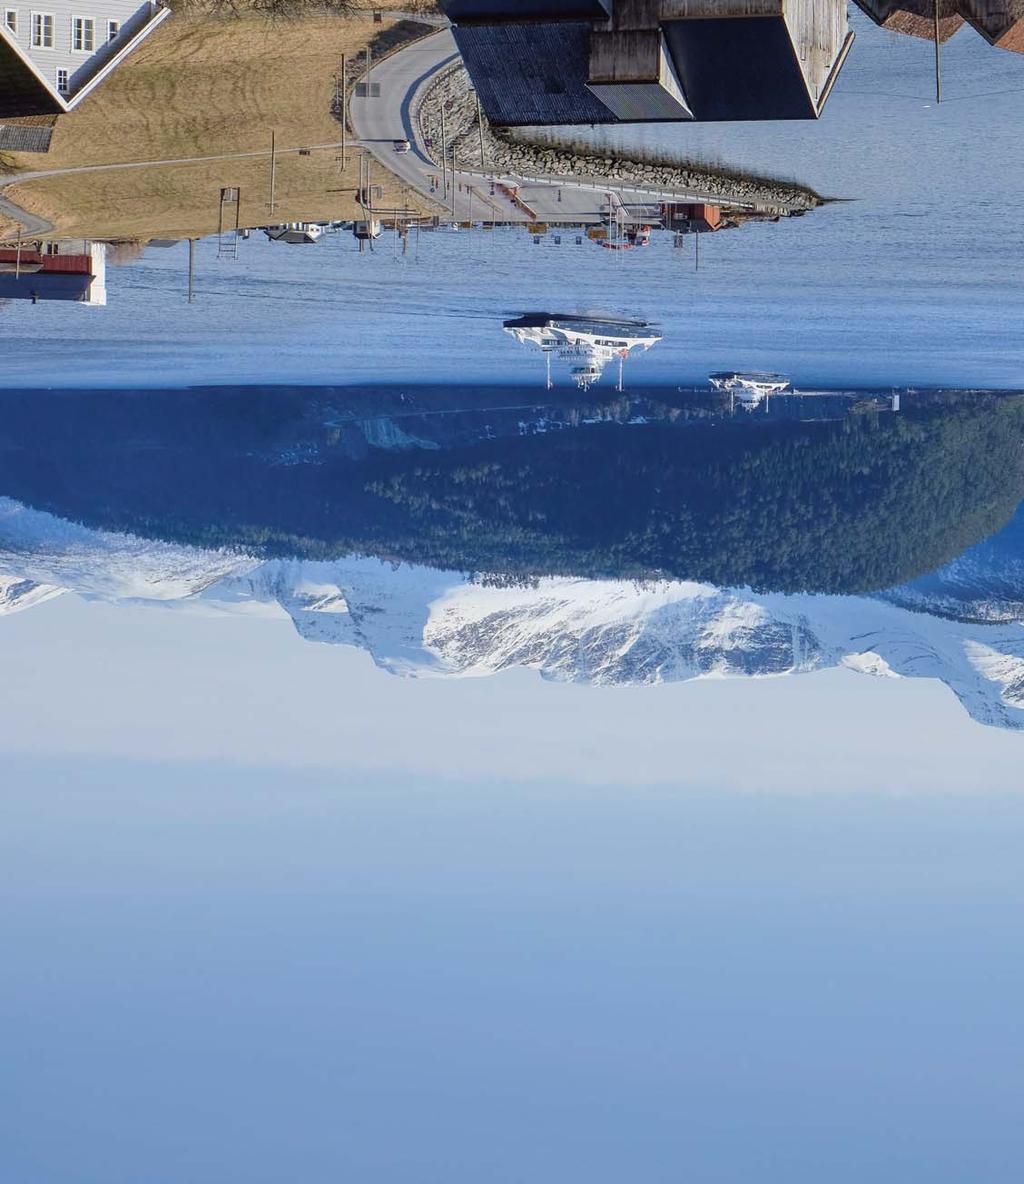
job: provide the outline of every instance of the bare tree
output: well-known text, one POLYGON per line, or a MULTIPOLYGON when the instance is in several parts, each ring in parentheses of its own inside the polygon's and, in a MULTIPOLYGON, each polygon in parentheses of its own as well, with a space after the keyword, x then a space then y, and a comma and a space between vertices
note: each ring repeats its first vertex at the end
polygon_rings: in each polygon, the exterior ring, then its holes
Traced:
POLYGON ((249 13, 256 13, 272 19, 291 19, 314 14, 353 15, 368 10, 351 0, 170 0, 170 7, 182 10, 194 9, 220 16, 237 18, 249 13))
POLYGON ((107 262, 113 266, 122 266, 132 263, 142 255, 145 245, 140 239, 126 239, 107 242, 107 262))

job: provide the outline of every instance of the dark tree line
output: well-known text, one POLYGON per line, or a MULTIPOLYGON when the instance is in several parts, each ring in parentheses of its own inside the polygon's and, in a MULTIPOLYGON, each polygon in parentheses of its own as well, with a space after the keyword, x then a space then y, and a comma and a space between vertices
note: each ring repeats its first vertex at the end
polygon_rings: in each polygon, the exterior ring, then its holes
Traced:
POLYGON ((929 572, 1004 526, 1024 496, 1024 398, 975 395, 942 400, 899 414, 864 414, 838 421, 675 425, 666 420, 643 425, 589 424, 548 434, 485 440, 432 451, 351 450, 339 430, 307 427, 306 399, 255 391, 242 403, 207 398, 174 415, 148 410, 145 397, 123 398, 105 420, 99 402, 90 421, 80 405, 65 398, 66 419, 34 403, 22 419, 9 407, 6 436, 0 434, 0 492, 89 524, 205 546, 229 546, 264 555, 324 558, 353 553, 526 580, 549 574, 642 579, 683 578, 768 590, 858 593, 878 590, 929 572))

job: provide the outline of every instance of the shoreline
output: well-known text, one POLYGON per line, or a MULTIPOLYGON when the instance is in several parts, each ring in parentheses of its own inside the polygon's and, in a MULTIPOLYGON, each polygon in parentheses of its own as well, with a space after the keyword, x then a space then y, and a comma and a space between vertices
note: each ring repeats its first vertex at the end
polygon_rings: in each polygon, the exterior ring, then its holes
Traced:
POLYGON ((440 168, 441 113, 444 109, 447 144, 463 162, 502 174, 541 174, 618 186, 690 191, 718 204, 735 206, 757 213, 784 216, 799 215, 819 207, 827 200, 805 185, 704 166, 694 162, 671 163, 644 158, 642 154, 609 156, 566 141, 526 140, 525 136, 536 136, 539 130, 493 128, 479 110, 472 93, 468 74, 460 62, 440 75, 422 96, 414 117, 432 158, 440 168))

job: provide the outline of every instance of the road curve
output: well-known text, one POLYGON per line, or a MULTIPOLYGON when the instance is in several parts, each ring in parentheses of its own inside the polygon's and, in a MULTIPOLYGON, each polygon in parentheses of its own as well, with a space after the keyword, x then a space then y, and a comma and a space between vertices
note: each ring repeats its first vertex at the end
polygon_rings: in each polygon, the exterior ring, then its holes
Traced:
POLYGON ((25 209, 3 195, 3 190, 0 190, 0 212, 22 227, 22 233, 32 237, 46 235, 53 231, 55 225, 48 220, 25 209))
POLYGON ((459 61, 459 52, 450 29, 446 28, 416 41, 380 61, 361 79, 380 86, 380 97, 352 97, 349 101, 349 117, 359 143, 391 173, 420 194, 447 207, 455 219, 464 220, 474 217, 501 220, 523 220, 523 214, 499 192, 493 194, 479 173, 458 170, 453 194, 441 188, 439 166, 430 158, 414 114, 420 97, 439 74, 459 61), (394 141, 408 139, 412 147, 409 153, 395 153, 394 141))

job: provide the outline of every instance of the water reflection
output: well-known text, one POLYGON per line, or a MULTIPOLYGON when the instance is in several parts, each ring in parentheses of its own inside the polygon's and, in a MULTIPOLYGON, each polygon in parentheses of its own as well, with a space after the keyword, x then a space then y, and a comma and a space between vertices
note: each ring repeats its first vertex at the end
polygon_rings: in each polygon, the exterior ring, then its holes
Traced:
POLYGON ((1024 725, 1024 572, 1019 505, 1024 497, 1024 396, 989 392, 905 392, 896 412, 889 392, 830 392, 774 396, 752 414, 732 407, 728 391, 650 389, 633 393, 437 387, 433 388, 231 388, 167 392, 10 392, 5 394, 0 533, 4 607, 11 612, 68 590, 106 599, 278 605, 308 639, 364 647, 380 665, 402 674, 482 674, 521 664, 553 677, 586 682, 653 682, 713 675, 783 674, 842 664, 867 672, 941 678, 977 719, 1009 728, 1024 725))

